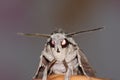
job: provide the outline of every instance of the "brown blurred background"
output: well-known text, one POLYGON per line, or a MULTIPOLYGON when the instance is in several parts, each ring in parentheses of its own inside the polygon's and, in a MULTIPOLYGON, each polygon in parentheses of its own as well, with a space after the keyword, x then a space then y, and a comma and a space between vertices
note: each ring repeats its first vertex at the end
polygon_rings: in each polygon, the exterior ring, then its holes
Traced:
POLYGON ((34 33, 38 32, 41 33, 48 33, 48 34, 55 30, 57 28, 61 28, 67 32, 71 32, 83 30, 88 29, 95 28, 103 26, 105 27, 103 30, 90 33, 81 34, 75 37, 74 37, 76 41, 80 46, 80 48, 82 48, 89 60, 89 61, 96 71, 98 77, 103 77, 110 78, 114 80, 120 80, 119 76, 120 72, 119 68, 120 66, 119 59, 120 53, 119 55, 120 41, 119 33, 120 27, 120 1, 118 0, 90 0, 92 1, 86 0, 0 0, 0 80, 31 80, 37 68, 39 61, 39 57, 42 50, 46 41, 46 39, 42 38, 30 38, 16 35, 17 32, 34 33))

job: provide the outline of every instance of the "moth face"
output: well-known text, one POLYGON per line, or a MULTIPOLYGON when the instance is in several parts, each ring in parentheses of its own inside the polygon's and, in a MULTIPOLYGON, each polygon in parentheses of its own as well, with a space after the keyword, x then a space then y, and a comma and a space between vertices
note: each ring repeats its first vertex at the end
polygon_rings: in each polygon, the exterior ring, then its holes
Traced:
POLYGON ((69 46, 69 41, 67 39, 64 34, 58 33, 54 34, 53 34, 50 39, 49 43, 50 47, 54 49, 57 53, 61 53, 59 52, 61 51, 66 48, 67 48, 68 44, 69 46))
POLYGON ((52 35, 48 42, 48 44, 51 48, 52 53, 57 60, 58 58, 58 62, 59 61, 65 60, 64 59, 67 53, 68 49, 68 47, 70 43, 67 39, 65 35, 61 33, 56 33, 52 35))

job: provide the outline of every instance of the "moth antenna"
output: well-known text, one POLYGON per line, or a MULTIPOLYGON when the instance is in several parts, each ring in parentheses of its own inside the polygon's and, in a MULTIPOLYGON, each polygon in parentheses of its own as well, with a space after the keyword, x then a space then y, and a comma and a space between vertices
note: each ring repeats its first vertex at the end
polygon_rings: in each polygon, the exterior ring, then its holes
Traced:
POLYGON ((35 33, 16 33, 19 35, 31 37, 45 37, 49 38, 51 36, 49 34, 45 34, 35 33))
POLYGON ((68 33, 67 36, 71 36, 76 34, 88 32, 95 31, 99 30, 104 28, 105 27, 102 27, 98 28, 92 29, 80 31, 78 32, 68 33))

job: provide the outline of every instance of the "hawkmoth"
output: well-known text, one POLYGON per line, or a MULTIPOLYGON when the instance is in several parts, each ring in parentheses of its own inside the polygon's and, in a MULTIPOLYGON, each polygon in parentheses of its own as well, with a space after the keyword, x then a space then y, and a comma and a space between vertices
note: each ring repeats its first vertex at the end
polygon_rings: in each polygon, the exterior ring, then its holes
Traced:
POLYGON ((59 30, 54 32, 51 34, 45 34, 35 33, 31 34, 23 33, 18 33, 21 35, 33 37, 46 37, 48 38, 44 48, 40 56, 40 60, 38 68, 36 73, 34 77, 34 79, 39 79, 39 78, 43 80, 47 80, 47 76, 49 75, 56 74, 60 74, 65 75, 65 80, 69 80, 71 74, 72 75, 82 75, 96 77, 95 72, 89 63, 87 58, 86 57, 84 53, 79 47, 75 41, 74 42, 73 36, 76 34, 87 32, 99 30, 103 28, 104 27, 99 27, 101 28, 98 28, 87 30, 76 32, 71 33, 67 33, 67 34, 63 32, 63 31, 59 29, 59 30))

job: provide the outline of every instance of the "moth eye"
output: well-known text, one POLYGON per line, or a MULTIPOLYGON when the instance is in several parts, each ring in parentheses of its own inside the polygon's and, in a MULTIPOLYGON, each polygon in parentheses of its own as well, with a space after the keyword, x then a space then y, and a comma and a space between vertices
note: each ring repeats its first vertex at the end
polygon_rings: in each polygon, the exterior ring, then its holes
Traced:
POLYGON ((67 39, 64 39, 61 43, 62 48, 63 48, 67 47, 69 43, 67 39))
POLYGON ((61 44, 64 45, 66 44, 66 40, 64 39, 61 44))
POLYGON ((54 47, 55 45, 55 41, 54 41, 51 39, 49 43, 51 47, 54 47))
POLYGON ((55 45, 55 41, 52 40, 51 42, 54 46, 55 45))

